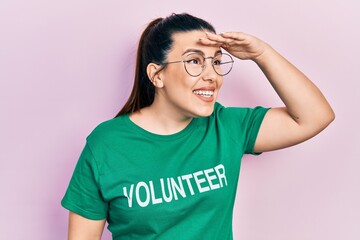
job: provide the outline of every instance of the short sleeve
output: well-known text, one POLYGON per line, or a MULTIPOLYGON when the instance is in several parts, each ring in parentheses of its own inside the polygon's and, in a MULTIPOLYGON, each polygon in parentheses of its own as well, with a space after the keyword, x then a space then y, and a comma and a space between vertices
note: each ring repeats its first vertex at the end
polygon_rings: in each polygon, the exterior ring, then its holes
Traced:
POLYGON ((256 139, 260 129, 261 125, 266 113, 269 109, 261 107, 255 107, 257 108, 249 109, 247 118, 246 119, 247 132, 246 137, 245 153, 249 154, 253 154, 257 155, 261 153, 255 153, 254 150, 256 139))
POLYGON ((230 133, 230 134, 244 151, 244 153, 257 155, 261 153, 254 153, 254 147, 259 130, 260 130, 261 124, 269 108, 259 107, 252 108, 230 107, 224 107, 218 103, 216 108, 217 114, 222 124, 230 133))
POLYGON ((106 218, 107 214, 107 203, 103 199, 100 189, 99 178, 99 171, 96 162, 88 145, 86 145, 83 150, 76 166, 74 172, 67 190, 64 197, 61 202, 62 206, 67 209, 84 217, 93 220, 101 220, 106 218))

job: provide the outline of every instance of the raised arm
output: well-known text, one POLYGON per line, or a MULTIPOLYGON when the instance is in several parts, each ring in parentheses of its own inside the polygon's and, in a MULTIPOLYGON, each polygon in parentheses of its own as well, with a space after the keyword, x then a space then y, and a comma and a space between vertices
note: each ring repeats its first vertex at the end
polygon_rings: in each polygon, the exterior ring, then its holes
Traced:
POLYGON ((206 38, 200 39, 201 43, 208 45, 216 45, 223 48, 237 58, 253 60, 261 69, 285 105, 285 107, 275 108, 270 109, 266 115, 261 126, 256 142, 254 150, 256 152, 270 151, 291 146, 304 141, 316 135, 335 119, 335 114, 327 101, 319 89, 300 71, 270 46, 264 42, 248 34, 237 32, 230 32, 217 35, 209 33, 206 38))
POLYGON ((69 221, 68 240, 100 240, 101 238, 105 223, 105 220, 91 220, 83 217, 75 213, 71 212, 69 214, 69 221))

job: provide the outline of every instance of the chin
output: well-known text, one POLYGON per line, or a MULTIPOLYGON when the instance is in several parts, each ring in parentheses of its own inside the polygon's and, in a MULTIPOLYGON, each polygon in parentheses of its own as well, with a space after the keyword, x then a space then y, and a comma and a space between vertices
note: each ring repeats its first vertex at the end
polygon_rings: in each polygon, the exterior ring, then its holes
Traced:
POLYGON ((199 118, 203 117, 207 117, 211 115, 213 113, 214 109, 214 103, 210 108, 210 106, 205 108, 205 107, 199 111, 199 110, 195 112, 194 113, 194 117, 199 118))

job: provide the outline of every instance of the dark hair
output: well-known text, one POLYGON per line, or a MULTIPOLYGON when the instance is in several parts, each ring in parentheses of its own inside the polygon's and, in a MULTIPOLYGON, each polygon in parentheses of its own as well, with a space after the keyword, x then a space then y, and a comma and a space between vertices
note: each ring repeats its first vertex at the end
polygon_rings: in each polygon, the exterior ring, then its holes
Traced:
POLYGON ((196 30, 204 30, 216 33, 214 27, 209 23, 201 19, 185 13, 181 14, 173 14, 165 18, 158 18, 150 22, 142 34, 138 46, 133 89, 129 98, 116 117, 120 115, 134 112, 139 110, 152 104, 155 96, 155 87, 151 82, 147 75, 146 68, 149 63, 155 63, 160 65, 165 62, 167 54, 171 47, 173 42, 172 37, 174 33, 181 32, 186 32, 196 30))

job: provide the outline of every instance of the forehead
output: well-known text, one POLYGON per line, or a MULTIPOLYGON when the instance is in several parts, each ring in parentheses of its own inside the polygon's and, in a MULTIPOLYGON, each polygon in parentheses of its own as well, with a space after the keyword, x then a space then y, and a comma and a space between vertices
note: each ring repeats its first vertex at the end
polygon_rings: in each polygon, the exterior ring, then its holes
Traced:
POLYGON ((220 50, 220 47, 216 47, 206 46, 199 43, 199 39, 202 38, 206 38, 206 36, 205 31, 199 30, 194 30, 196 31, 182 32, 178 32, 173 34, 172 37, 173 43, 171 49, 169 53, 169 56, 173 55, 178 56, 182 55, 186 50, 191 49, 196 49, 202 51, 206 56, 210 55, 211 56, 215 54, 216 52, 220 50))

